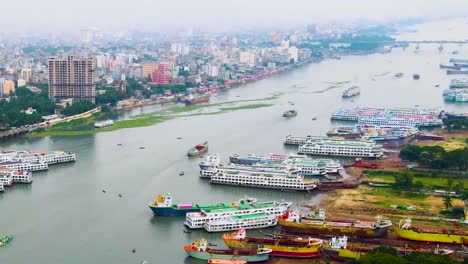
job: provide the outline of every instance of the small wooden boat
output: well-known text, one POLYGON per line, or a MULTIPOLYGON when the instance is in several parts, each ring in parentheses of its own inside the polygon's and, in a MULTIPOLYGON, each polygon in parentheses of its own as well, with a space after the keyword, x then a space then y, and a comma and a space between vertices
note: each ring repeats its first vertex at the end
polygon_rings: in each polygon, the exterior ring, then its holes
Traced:
POLYGON ((258 248, 249 250, 217 249, 208 247, 208 243, 205 239, 199 240, 201 241, 196 241, 190 245, 185 245, 184 248, 185 252, 191 257, 198 259, 207 260, 211 259, 230 260, 242 260, 251 263, 259 262, 263 262, 269 259, 269 255, 272 250, 267 248, 258 248))
POLYGON ((8 235, 0 237, 0 247, 2 247, 9 243, 13 238, 13 236, 11 235, 8 235))
POLYGON ((203 144, 199 144, 192 148, 187 152, 187 155, 190 157, 194 157, 199 156, 207 152, 208 150, 208 142, 204 142, 203 144))
POLYGON ((283 117, 287 117, 287 118, 296 116, 297 115, 297 111, 293 109, 291 110, 289 110, 283 113, 283 117))

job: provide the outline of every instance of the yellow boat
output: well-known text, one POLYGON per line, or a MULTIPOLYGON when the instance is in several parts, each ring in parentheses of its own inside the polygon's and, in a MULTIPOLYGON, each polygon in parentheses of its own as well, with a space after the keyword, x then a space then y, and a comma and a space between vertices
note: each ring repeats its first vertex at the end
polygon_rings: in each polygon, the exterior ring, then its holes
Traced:
POLYGON ((234 249, 248 249, 261 247, 272 249, 271 256, 296 258, 311 258, 320 256, 320 252, 322 244, 322 240, 308 237, 304 238, 289 238, 285 237, 271 238, 265 238, 247 237, 244 228, 231 234, 224 234, 222 238, 227 246, 234 249))
POLYGON ((356 260, 360 259, 365 254, 372 251, 374 249, 371 247, 349 247, 347 243, 347 236, 343 235, 344 236, 334 237, 324 246, 323 251, 325 255, 333 259, 341 261, 356 260))
POLYGON ((415 241, 434 242, 456 244, 464 244, 464 245, 468 244, 468 234, 459 234, 451 232, 447 233, 439 233, 423 232, 418 230, 411 226, 411 219, 407 219, 403 222, 401 219, 400 222, 397 226, 394 226, 394 232, 401 238, 415 241))

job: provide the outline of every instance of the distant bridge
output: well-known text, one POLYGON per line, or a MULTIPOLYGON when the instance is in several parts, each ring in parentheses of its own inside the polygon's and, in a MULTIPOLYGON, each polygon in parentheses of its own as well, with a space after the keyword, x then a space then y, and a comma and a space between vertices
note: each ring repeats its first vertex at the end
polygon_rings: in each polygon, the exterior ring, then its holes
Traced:
POLYGON ((421 40, 419 41, 416 40, 412 41, 396 41, 393 43, 400 43, 405 44, 403 43, 412 44, 435 44, 433 43, 440 44, 464 44, 468 43, 468 40, 462 40, 458 41, 450 40, 421 40))

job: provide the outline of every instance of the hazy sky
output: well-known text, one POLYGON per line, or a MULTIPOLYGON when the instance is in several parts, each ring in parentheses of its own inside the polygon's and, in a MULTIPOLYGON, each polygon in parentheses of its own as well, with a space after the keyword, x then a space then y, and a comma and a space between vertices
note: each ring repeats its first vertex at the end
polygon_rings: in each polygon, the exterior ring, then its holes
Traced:
POLYGON ((1 0, 2 13, 0 17, 0 25, 3 31, 31 31, 74 30, 89 27, 96 27, 104 29, 119 29, 166 30, 188 28, 221 30, 246 26, 267 27, 273 27, 281 25, 299 25, 304 23, 361 18, 365 19, 382 20, 411 17, 425 17, 461 15, 468 15, 468 0, 312 0, 163 0, 29 0, 15 1, 1 0))

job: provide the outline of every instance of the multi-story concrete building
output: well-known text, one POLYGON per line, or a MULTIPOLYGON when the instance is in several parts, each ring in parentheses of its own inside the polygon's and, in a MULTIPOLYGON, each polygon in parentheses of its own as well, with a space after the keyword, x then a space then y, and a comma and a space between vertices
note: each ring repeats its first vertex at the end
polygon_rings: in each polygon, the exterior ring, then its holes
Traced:
POLYGON ((3 94, 7 96, 10 94, 15 92, 15 82, 11 80, 5 80, 3 83, 3 94))
POLYGON ((170 74, 168 73, 170 68, 169 64, 165 63, 160 63, 157 70, 155 70, 152 74, 152 83, 157 84, 169 84, 169 80, 170 74))
POLYGON ((17 80, 17 87, 21 87, 27 85, 27 81, 21 78, 17 80))
POLYGON ((156 70, 158 69, 158 65, 155 63, 143 63, 142 66, 142 78, 148 78, 148 76, 152 76, 152 73, 156 70))
POLYGON ((21 69, 20 78, 26 81, 26 82, 30 82, 31 81, 32 73, 31 69, 29 68, 23 68, 22 71, 21 69))
POLYGON ((95 101, 96 89, 96 80, 97 76, 96 65, 96 58, 86 58, 78 59, 73 56, 69 56, 65 58, 50 57, 48 62, 49 68, 49 98, 61 100, 61 99, 72 98, 76 101, 84 100, 95 101))
POLYGON ((239 53, 239 61, 240 63, 244 63, 252 66, 255 65, 256 61, 256 54, 252 52, 248 52, 244 51, 239 53))

